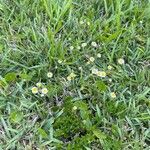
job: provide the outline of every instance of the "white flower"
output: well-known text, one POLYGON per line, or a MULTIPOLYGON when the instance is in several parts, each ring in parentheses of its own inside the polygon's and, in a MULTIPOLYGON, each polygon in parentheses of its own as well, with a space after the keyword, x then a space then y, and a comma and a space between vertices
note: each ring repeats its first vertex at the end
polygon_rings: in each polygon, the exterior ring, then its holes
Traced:
POLYGON ((77 46, 77 49, 80 50, 82 48, 79 46, 77 46))
POLYGON ((102 77, 106 77, 106 72, 102 71, 98 71, 97 74, 97 76, 102 77))
POLYGON ((144 21, 140 21, 140 24, 144 23, 142 22, 144 21))
POLYGON ((97 43, 96 42, 92 42, 91 44, 93 47, 97 47, 97 43))
POLYGON ((85 120, 82 121, 85 125, 87 121, 85 120))
POLYGON ((70 50, 73 50, 75 48, 72 46, 70 46, 70 50))
POLYGON ((109 82, 112 82, 112 79, 110 77, 109 82))
POLYGON ((73 110, 77 110, 77 106, 75 106, 74 105, 73 110))
POLYGON ((80 23, 81 25, 84 24, 84 21, 81 20, 80 23))
POLYGON ((109 69, 107 70, 112 70, 113 67, 109 65, 107 68, 109 69))
POLYGON ((39 96, 43 97, 46 95, 42 94, 39 96))
POLYGON ((69 76, 67 76, 67 80, 70 81, 71 81, 71 77, 69 76))
POLYGON ((72 78, 76 77, 76 74, 74 74, 73 71, 70 75, 71 79, 72 78))
POLYGON ((125 63, 125 62, 123 58, 119 58, 118 61, 119 64, 122 65, 125 63))
POLYGON ((48 89, 47 88, 43 88, 41 91, 42 94, 47 94, 48 93, 48 89))
POLYGON ((48 78, 52 78, 53 74, 52 72, 48 72, 47 75, 48 78))
POLYGON ((38 87, 42 87, 42 83, 41 82, 37 82, 39 83, 36 83, 37 88, 38 87))
POLYGON ((76 77, 76 76, 77 75, 72 72, 68 77, 67 75, 67 80, 70 81, 76 77))
POLYGON ((77 68, 80 70, 82 70, 82 67, 77 68))
POLYGON ((90 22, 87 22, 87 25, 90 26, 90 22))
POLYGON ((90 62, 94 62, 95 60, 95 58, 94 57, 90 57, 89 60, 90 62))
POLYGON ((61 64, 62 62, 62 60, 58 60, 58 63, 61 64))
POLYGON ((37 94, 38 92, 38 88, 36 87, 34 87, 31 89, 33 94, 37 94))
POLYGON ((90 62, 91 61, 87 61, 86 65, 87 63, 89 66, 90 62))
POLYGON ((82 49, 83 48, 87 46, 87 43, 82 43, 81 47, 82 45, 82 49))
POLYGON ((94 68, 92 70, 92 74, 97 74, 98 73, 98 69, 94 68))
POLYGON ((97 55, 98 58, 101 58, 101 54, 99 52, 97 55))
POLYGON ((115 92, 111 92, 110 95, 112 98, 116 98, 116 96, 115 92))

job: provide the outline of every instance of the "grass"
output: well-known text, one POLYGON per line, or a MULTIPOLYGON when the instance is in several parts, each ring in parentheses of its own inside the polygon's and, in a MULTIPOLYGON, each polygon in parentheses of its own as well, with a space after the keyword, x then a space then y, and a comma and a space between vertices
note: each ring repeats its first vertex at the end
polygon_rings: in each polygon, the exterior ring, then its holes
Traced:
POLYGON ((150 82, 150 1, 146 0, 83 0, 38 0, 34 1, 26 0, 0 0, 0 149, 9 150, 27 150, 38 149, 42 150, 51 149, 61 150, 65 149, 70 150, 126 150, 130 149, 137 150, 146 150, 150 149, 150 82), (48 89, 48 93, 41 97, 41 94, 33 94, 31 90, 40 81, 44 87, 48 89), (106 72, 106 77, 100 77, 91 73, 93 68, 106 72), (119 64, 117 60, 121 58, 124 60, 125 64, 119 64), (48 71, 53 74, 52 78, 47 77, 48 71), (116 98, 111 97, 111 92, 115 92, 116 98), (96 47, 91 45, 92 42, 96 42, 96 47), (94 62, 89 61, 93 56, 94 62), (112 66, 111 71, 106 67, 112 66), (88 45, 83 47, 83 42, 88 45), (99 59, 98 54, 102 54, 99 59), (70 73, 73 77, 69 77, 70 73))

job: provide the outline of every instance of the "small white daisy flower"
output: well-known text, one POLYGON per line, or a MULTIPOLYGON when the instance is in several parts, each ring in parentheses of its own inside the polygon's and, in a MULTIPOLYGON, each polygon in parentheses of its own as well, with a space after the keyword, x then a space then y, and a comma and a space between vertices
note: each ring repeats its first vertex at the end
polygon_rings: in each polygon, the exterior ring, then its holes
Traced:
POLYGON ((52 72, 48 72, 47 75, 48 78, 52 78, 53 74, 52 72))
POLYGON ((82 26, 84 23, 84 21, 81 20, 80 23, 82 26))
POLYGON ((76 76, 77 75, 72 72, 67 78, 68 81, 70 81, 76 77, 76 76))
POLYGON ((113 67, 109 65, 107 68, 109 69, 107 70, 112 70, 113 67))
POLYGON ((43 88, 41 91, 42 94, 47 94, 48 93, 48 89, 47 88, 43 88))
POLYGON ((82 43, 81 47, 82 45, 82 49, 83 48, 87 46, 87 43, 82 43))
POLYGON ((74 74, 73 71, 70 75, 71 79, 72 78, 76 77, 76 74, 74 74))
POLYGON ((80 70, 82 70, 82 67, 77 68, 80 70))
POLYGON ((91 44, 93 47, 97 47, 97 43, 96 42, 92 42, 91 44))
POLYGON ((31 89, 33 94, 37 94, 38 92, 38 88, 36 87, 32 87, 32 89, 31 89))
POLYGON ((85 125, 87 121, 85 120, 82 121, 85 125))
POLYGON ((142 22, 144 21, 140 21, 140 24, 144 23, 142 22))
POLYGON ((71 77, 69 76, 67 76, 67 80, 70 81, 71 81, 71 77))
POLYGON ((87 25, 90 26, 90 22, 87 22, 87 25))
POLYGON ((77 110, 77 106, 74 106, 73 109, 74 111, 77 110))
POLYGON ((106 72, 102 71, 98 71, 97 74, 97 76, 105 78, 103 77, 106 77, 106 72))
POLYGON ((80 50, 82 48, 79 46, 77 46, 77 49, 80 50))
POLYGON ((89 60, 90 62, 94 62, 95 60, 95 58, 94 57, 90 57, 89 60))
POLYGON ((112 82, 112 79, 110 77, 109 82, 112 82))
POLYGON ((46 95, 42 94, 39 96, 43 97, 46 95))
POLYGON ((116 96, 115 92, 111 92, 110 95, 112 98, 116 98, 116 96))
POLYGON ((42 83, 41 82, 37 82, 39 83, 36 83, 37 88, 38 87, 42 87, 42 83))
POLYGON ((61 64, 62 62, 62 60, 58 60, 58 63, 61 64))
POLYGON ((122 65, 125 63, 125 62, 123 58, 119 58, 118 61, 119 64, 122 65))
POLYGON ((97 55, 98 58, 101 58, 101 54, 99 52, 97 55))
POLYGON ((70 50, 73 50, 75 48, 72 46, 70 46, 70 50))
POLYGON ((98 69, 94 68, 92 70, 92 74, 97 74, 98 73, 98 69))
POLYGON ((90 64, 90 60, 89 62, 88 60, 86 64, 89 65, 90 64))

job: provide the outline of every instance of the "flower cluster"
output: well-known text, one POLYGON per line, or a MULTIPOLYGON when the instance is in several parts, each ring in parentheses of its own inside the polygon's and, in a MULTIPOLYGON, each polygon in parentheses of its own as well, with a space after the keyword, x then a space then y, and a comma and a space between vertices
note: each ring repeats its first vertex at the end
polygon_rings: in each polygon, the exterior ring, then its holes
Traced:
POLYGON ((99 71, 98 69, 94 68, 92 70, 92 74, 99 76, 97 77, 102 77, 102 78, 106 77, 106 72, 104 71, 99 71))
MULTIPOLYGON (((32 93, 35 94, 40 94, 42 96, 46 95, 48 93, 48 89, 47 88, 43 86, 43 84, 39 82, 40 83, 37 83, 35 87, 32 88, 32 93)), ((93 67, 92 66, 91 71, 92 74, 97 76, 98 77, 105 78, 107 76, 106 72, 102 70, 98 70, 97 68, 93 67)), ((66 78, 68 81, 74 80, 77 75, 76 75, 73 70, 66 78)), ((96 58, 87 56, 88 59, 87 64, 94 64, 94 63, 96 59, 96 58)), ((118 64, 122 65, 126 63, 125 62, 123 58, 118 58, 120 59, 117 59, 118 64)), ((78 50, 82 48, 84 48, 89 44, 85 43, 81 43, 81 46, 78 45, 77 48, 78 50)), ((117 97, 115 93, 116 92, 110 92, 110 97, 114 99, 117 97)), ((93 41, 92 43, 91 41, 91 46, 95 48, 99 47, 97 43, 93 41)), ((108 64, 107 68, 109 71, 108 73, 109 75, 110 71, 114 69, 113 66, 109 65, 108 64)), ((48 78, 52 78, 53 77, 53 73, 52 72, 48 72, 47 75, 48 78)), ((97 57, 99 60, 102 57, 100 53, 97 53, 97 57)), ((61 64, 67 60, 62 61, 64 60, 58 60, 58 63, 61 64)), ((112 83, 112 79, 110 78, 108 78, 109 83, 112 83)), ((74 47, 72 46, 70 46, 70 50, 74 50, 74 47)), ((82 67, 78 67, 78 68, 81 72, 83 69, 82 67)))
POLYGON ((80 22, 80 25, 88 24, 86 25, 90 26, 90 22, 85 20, 84 18, 84 20, 80 20, 79 24, 80 22))
POLYGON ((73 80, 76 76, 77 75, 72 72, 68 77, 67 75, 67 80, 69 81, 73 80))
POLYGON ((33 94, 40 94, 42 98, 44 96, 48 93, 48 89, 40 82, 39 82, 35 85, 37 86, 32 87, 32 89, 31 89, 33 94))

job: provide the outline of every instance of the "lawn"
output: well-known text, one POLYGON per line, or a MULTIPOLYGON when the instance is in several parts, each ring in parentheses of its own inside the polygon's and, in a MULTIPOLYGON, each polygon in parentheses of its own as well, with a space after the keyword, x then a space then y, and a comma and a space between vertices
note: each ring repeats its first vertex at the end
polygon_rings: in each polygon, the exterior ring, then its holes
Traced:
POLYGON ((150 150, 150 0, 0 0, 0 150, 150 150))

